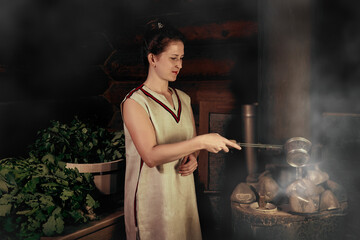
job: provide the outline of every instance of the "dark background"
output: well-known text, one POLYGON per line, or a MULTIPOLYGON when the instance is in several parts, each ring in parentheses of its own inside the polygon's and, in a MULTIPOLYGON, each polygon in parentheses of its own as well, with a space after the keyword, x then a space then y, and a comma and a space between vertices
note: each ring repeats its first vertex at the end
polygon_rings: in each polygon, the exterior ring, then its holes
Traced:
POLYGON ((140 56, 141 36, 144 24, 155 17, 164 17, 175 26, 186 32, 191 38, 186 45, 186 61, 177 87, 184 90, 190 89, 194 95, 193 105, 195 114, 198 114, 198 101, 196 97, 203 86, 213 85, 212 91, 216 91, 216 84, 221 84, 226 91, 237 91, 241 102, 256 102, 257 89, 257 1, 216 1, 192 0, 174 1, 157 0, 147 1, 137 0, 133 1, 69 0, 32 1, 18 0, 9 2, 1 0, 0 15, 0 138, 0 157, 26 154, 26 146, 33 141, 38 130, 47 126, 51 119, 68 121, 75 115, 95 119, 101 125, 116 129, 121 128, 119 112, 119 104, 126 92, 139 85, 145 79, 145 73, 140 56), (233 23, 253 26, 248 35, 246 31, 238 36, 230 36, 237 30, 229 25, 233 23), (224 30, 214 37, 208 32, 212 25, 228 25, 231 31, 224 30), (190 35, 200 29, 205 29, 205 38, 201 38, 201 33, 190 35), (111 70, 104 72, 104 66, 111 70), (214 69, 208 72, 201 69, 214 69), (105 65, 109 57, 110 63, 105 65), (227 88, 230 83, 232 89, 227 88))
POLYGON ((324 146, 323 169, 328 172, 332 179, 345 186, 349 197, 349 211, 345 239, 356 239, 360 237, 359 225, 360 226, 358 205, 360 198, 359 172, 360 166, 359 160, 360 152, 360 107, 360 55, 360 19, 359 15, 360 5, 357 1, 315 1, 313 25, 312 66, 311 92, 312 109, 313 137, 324 146))
MULTIPOLYGON (((87 118, 94 118, 100 125, 113 127, 115 121, 121 121, 118 112, 118 105, 127 89, 139 84, 145 75, 141 66, 139 37, 142 32, 144 23, 150 19, 159 16, 168 18, 174 25, 191 33, 190 26, 198 26, 205 29, 210 24, 248 21, 255 24, 262 24, 258 14, 258 1, 212 0, 193 0, 171 1, 160 0, 144 1, 138 0, 126 1, 77 0, 73 1, 41 0, 18 0, 10 1, 0 0, 0 157, 16 156, 26 154, 26 146, 34 140, 37 131, 47 126, 51 119, 69 121, 75 114, 87 118), (116 51, 118 63, 124 70, 111 78, 103 70, 104 63, 113 51, 116 51), (118 86, 116 92, 111 86, 118 86), (110 97, 106 94, 110 90, 110 97)), ((326 159, 325 169, 333 179, 344 185, 351 196, 350 206, 357 209, 359 198, 360 110, 360 49, 359 3, 355 0, 337 1, 313 0, 311 58, 311 117, 313 139, 324 145, 326 159)), ((227 72, 220 72, 213 74, 192 72, 182 75, 183 82, 178 82, 178 87, 187 89, 192 88, 202 90, 199 86, 203 84, 230 84, 230 89, 239 104, 258 102, 258 49, 260 49, 257 32, 251 36, 228 37, 225 30, 223 39, 196 37, 187 44, 185 61, 190 60, 198 61, 202 59, 215 60, 227 64, 229 60, 234 63, 227 72)), ((357 239, 359 222, 357 215, 352 215, 347 239, 357 239)), ((193 104, 195 113, 198 113, 197 99, 193 104)))

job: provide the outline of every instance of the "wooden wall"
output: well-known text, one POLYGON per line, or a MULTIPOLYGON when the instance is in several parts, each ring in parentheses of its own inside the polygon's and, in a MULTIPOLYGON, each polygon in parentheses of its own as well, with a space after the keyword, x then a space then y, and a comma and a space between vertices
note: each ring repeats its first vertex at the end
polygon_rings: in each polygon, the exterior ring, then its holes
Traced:
POLYGON ((149 6, 154 12, 148 11, 135 14, 130 24, 122 25, 113 33, 112 39, 118 39, 108 58, 103 65, 104 72, 109 76, 109 87, 103 94, 115 107, 115 114, 111 125, 116 129, 120 119, 118 106, 126 93, 143 82, 146 77, 146 71, 143 67, 140 57, 141 38, 144 24, 149 20, 156 17, 165 17, 185 35, 186 39, 183 67, 177 80, 173 86, 183 90, 191 96, 196 119, 198 121, 198 114, 199 102, 203 100, 212 100, 217 101, 226 99, 237 100, 241 103, 257 101, 257 45, 258 37, 257 6, 256 2, 242 1, 183 1, 179 3, 164 1, 154 1, 149 6))
MULTIPOLYGON (((141 37, 145 23, 156 17, 164 17, 186 35, 185 54, 183 67, 177 80, 172 86, 187 92, 191 97, 197 127, 199 127, 199 107, 201 101, 230 102, 236 107, 258 101, 258 28, 257 1, 239 0, 134 0, 130 1, 120 0, 88 0, 62 1, 26 1, 0 6, 7 14, 3 15, 7 24, 0 23, 0 120, 0 157, 26 154, 26 147, 33 142, 37 131, 48 126, 50 120, 70 121, 75 114, 85 118, 95 117, 100 124, 112 129, 123 129, 119 108, 119 104, 131 89, 140 85, 145 79, 146 73, 140 57, 141 37)), ((210 213, 202 216, 218 217, 210 211, 221 211, 222 206, 217 203, 218 195, 213 198, 200 197, 199 204, 210 213)), ((230 207, 226 198, 226 206, 230 207)))
POLYGON ((1 38, 0 43, 0 129, 3 133, 0 138, 0 142, 8 145, 0 151, 3 156, 18 153, 34 140, 37 131, 47 126, 51 119, 68 121, 75 115, 96 116, 101 123, 115 129, 121 128, 121 119, 119 113, 119 104, 127 92, 144 81, 146 74, 140 57, 141 37, 145 23, 154 17, 164 17, 183 32, 187 38, 183 68, 174 86, 187 92, 192 98, 196 121, 198 122, 198 107, 201 100, 221 101, 225 99, 232 99, 240 103, 252 103, 257 101, 257 48, 258 38, 257 1, 235 0, 193 0, 171 1, 159 0, 109 1, 93 0, 59 1, 20 1, 16 4, 1 6, 4 20, 0 25, 1 38))

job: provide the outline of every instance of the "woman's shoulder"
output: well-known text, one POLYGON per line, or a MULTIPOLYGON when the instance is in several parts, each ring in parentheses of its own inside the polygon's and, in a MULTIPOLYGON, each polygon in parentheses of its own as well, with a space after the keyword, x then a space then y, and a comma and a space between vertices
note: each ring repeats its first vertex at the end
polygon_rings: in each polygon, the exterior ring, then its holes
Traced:
POLYGON ((141 90, 143 85, 139 85, 141 86, 134 88, 129 92, 128 93, 123 100, 123 102, 127 100, 127 99, 131 99, 139 101, 139 100, 143 100, 145 96, 141 90))
POLYGON ((146 109, 147 101, 146 102, 146 97, 142 91, 141 92, 142 85, 140 85, 140 86, 133 89, 125 96, 121 104, 121 107, 125 102, 126 100, 131 99, 138 103, 139 104, 144 108, 146 109))
POLYGON ((130 99, 134 101, 147 111, 147 104, 146 97, 141 90, 142 86, 142 85, 138 87, 131 90, 124 98, 120 105, 121 111, 122 113, 124 104, 126 104, 127 100, 130 99))

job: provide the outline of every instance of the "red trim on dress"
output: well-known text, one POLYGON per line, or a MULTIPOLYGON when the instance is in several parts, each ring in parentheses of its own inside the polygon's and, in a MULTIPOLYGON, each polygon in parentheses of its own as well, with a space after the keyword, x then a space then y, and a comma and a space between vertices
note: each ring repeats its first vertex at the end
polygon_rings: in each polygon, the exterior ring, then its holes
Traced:
POLYGON ((181 102, 179 97, 175 89, 174 90, 178 100, 178 110, 177 115, 170 109, 164 104, 159 100, 151 94, 142 88, 139 89, 144 93, 144 94, 152 99, 159 104, 166 110, 171 114, 177 123, 180 121, 181 109, 181 102))
POLYGON ((136 228, 138 226, 137 221, 137 217, 136 198, 138 187, 140 175, 143 165, 144 162, 141 158, 141 161, 139 173, 138 179, 135 192, 134 203, 134 216, 135 224, 136 228))
POLYGON ((134 89, 130 92, 128 94, 126 97, 127 99, 131 97, 133 93, 142 88, 144 84, 141 84, 140 86, 134 89))
POLYGON ((182 109, 181 102, 176 90, 174 88, 174 91, 178 100, 178 108, 177 115, 169 108, 163 103, 147 91, 143 89, 144 84, 141 84, 140 86, 132 90, 126 97, 126 98, 130 98, 135 91, 141 90, 144 94, 152 99, 159 104, 166 110, 171 114, 177 123, 180 121, 181 111, 182 109))
POLYGON ((178 101, 178 111, 177 116, 178 114, 178 120, 180 121, 181 110, 182 110, 181 102, 176 90, 174 88, 174 91, 177 97, 178 101))

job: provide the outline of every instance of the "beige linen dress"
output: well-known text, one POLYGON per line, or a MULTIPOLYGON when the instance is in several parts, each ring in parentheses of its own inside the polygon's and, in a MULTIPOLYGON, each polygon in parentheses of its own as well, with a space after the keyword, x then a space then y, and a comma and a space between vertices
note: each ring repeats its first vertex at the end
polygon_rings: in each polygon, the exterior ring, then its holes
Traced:
MULTIPOLYGON (((194 182, 194 178, 192 174, 188 176, 182 176, 177 173, 177 169, 182 159, 150 168, 143 162, 137 150, 125 125, 124 126, 126 145, 125 205, 125 220, 127 240, 133 240, 137 239, 146 240, 197 240, 201 239, 201 232, 198 214, 194 182)), ((128 98, 133 99, 143 107, 147 113, 153 125, 156 134, 157 144, 173 143, 186 140, 192 138, 194 132, 192 120, 191 104, 190 97, 182 91, 169 88, 172 92, 172 99, 174 104, 174 108, 171 106, 164 96, 153 91, 144 85, 142 85, 133 90, 125 97, 124 101, 128 98)))

